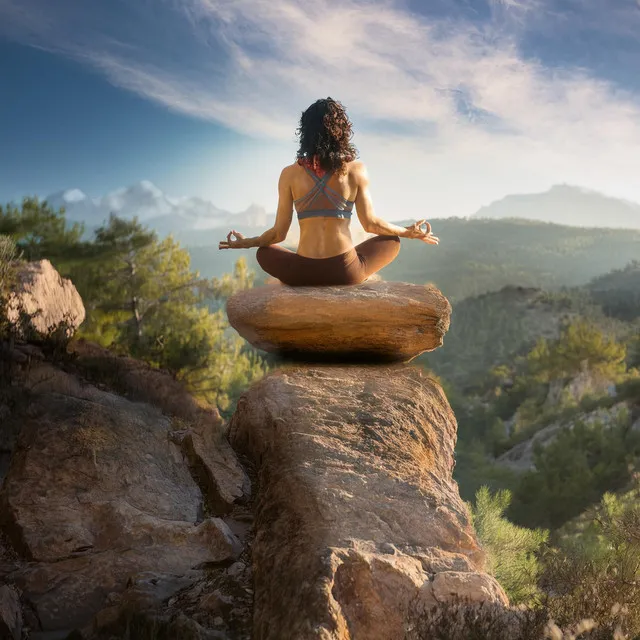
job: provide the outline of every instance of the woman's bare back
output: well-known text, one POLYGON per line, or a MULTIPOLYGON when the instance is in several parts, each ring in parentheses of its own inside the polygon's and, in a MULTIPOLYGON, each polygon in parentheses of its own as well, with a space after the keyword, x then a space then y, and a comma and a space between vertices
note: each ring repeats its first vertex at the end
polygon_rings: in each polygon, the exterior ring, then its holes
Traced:
MULTIPOLYGON (((315 217, 299 220, 300 230, 300 238, 297 251, 299 255, 312 258, 326 258, 336 256, 347 252, 354 246, 350 230, 350 219, 340 218, 328 217, 315 217)), ((347 163, 344 173, 330 175, 327 186, 346 200, 355 202, 358 191, 357 173, 362 163, 356 161, 347 163)), ((292 195, 294 201, 301 199, 312 190, 315 184, 314 180, 300 164, 295 163, 286 168, 292 195)))

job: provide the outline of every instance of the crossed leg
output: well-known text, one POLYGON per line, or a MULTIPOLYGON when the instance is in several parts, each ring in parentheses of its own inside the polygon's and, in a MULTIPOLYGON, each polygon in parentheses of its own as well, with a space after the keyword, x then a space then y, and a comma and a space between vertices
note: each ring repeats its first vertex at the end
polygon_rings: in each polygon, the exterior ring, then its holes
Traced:
POLYGON ((400 238, 397 236, 382 236, 378 235, 364 241, 355 247, 357 253, 360 258, 364 275, 363 281, 389 264, 396 258, 400 250, 400 238))
POLYGON ((395 259, 400 251, 400 240, 398 236, 375 236, 355 246, 353 259, 344 255, 321 259, 307 258, 281 246, 274 245, 258 248, 256 255, 257 261, 265 272, 289 286, 318 286, 349 285, 361 283, 395 259))

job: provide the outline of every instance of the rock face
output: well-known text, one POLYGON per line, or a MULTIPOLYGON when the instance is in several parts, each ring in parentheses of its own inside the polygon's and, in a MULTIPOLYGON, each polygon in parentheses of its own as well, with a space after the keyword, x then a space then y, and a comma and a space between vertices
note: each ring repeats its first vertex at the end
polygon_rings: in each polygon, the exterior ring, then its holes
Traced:
POLYGON ((18 333, 31 339, 43 338, 56 331, 63 331, 69 338, 85 319, 85 310, 82 300, 75 287, 70 280, 62 278, 48 260, 22 264, 18 273, 18 283, 9 301, 7 315, 8 321, 18 327, 18 333))
POLYGON ((426 609, 456 597, 477 601, 508 602, 497 581, 482 572, 484 558, 452 476, 457 424, 440 386, 418 369, 404 365, 378 367, 357 366, 285 368, 263 379, 242 396, 228 429, 232 444, 255 464, 258 475, 255 540, 252 548, 255 582, 254 636, 255 640, 352 639, 381 640, 412 638, 412 621, 426 609))
MULTIPOLYGON (((244 552, 248 527, 246 502, 250 488, 248 479, 226 439, 218 412, 200 406, 170 377, 127 358, 117 358, 96 347, 87 349, 75 344, 76 357, 67 371, 46 361, 32 359, 23 373, 15 373, 16 389, 23 388, 10 402, 11 409, 2 421, 0 442, 10 453, 10 464, 0 474, 0 528, 19 557, 0 563, 0 580, 16 585, 37 621, 29 628, 50 631, 86 628, 96 631, 82 637, 103 638, 97 631, 116 623, 115 637, 124 637, 123 620, 133 612, 156 608, 182 588, 197 587, 197 603, 219 587, 226 568, 244 552), (82 364, 85 375, 117 376, 123 397, 96 380, 92 383, 78 375, 82 364)), ((214 615, 222 634, 229 611, 214 615)), ((171 626, 168 638, 181 634, 171 626)), ((198 624, 192 619, 182 621, 188 627, 198 624)), ((233 639, 247 636, 218 636, 233 639)))
POLYGON ((22 614, 18 594, 14 588, 8 585, 0 585, 0 638, 11 640, 21 640, 22 636, 22 614))
POLYGON ((309 358, 328 357, 345 361, 353 357, 392 361, 408 361, 421 353, 435 349, 441 345, 449 324, 451 309, 449 302, 435 287, 402 283, 368 282, 360 285, 345 287, 282 287, 265 286, 241 292, 231 297, 227 303, 227 312, 230 324, 255 347, 266 351, 309 358))
POLYGON ((0 494, 3 526, 16 548, 29 560, 39 563, 17 576, 16 583, 27 593, 37 609, 41 623, 51 629, 83 624, 103 601, 108 591, 125 585, 128 575, 137 571, 150 570, 178 573, 203 565, 232 559, 241 549, 227 524, 221 518, 204 518, 201 509, 202 495, 184 463, 179 448, 169 440, 170 424, 161 414, 113 395, 96 391, 89 400, 49 395, 32 402, 0 494), (65 574, 74 580, 59 580, 65 574))

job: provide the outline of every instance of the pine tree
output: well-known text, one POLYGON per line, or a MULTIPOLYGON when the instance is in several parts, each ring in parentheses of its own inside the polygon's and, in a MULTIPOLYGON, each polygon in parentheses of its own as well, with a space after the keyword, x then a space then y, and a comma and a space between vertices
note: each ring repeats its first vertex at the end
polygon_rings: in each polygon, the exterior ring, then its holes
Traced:
POLYGON ((83 244, 81 240, 84 230, 82 225, 76 223, 68 226, 63 209, 55 211, 46 203, 34 197, 23 198, 20 208, 11 204, 4 206, 0 205, 0 234, 11 237, 26 260, 38 260, 44 258, 50 259, 59 271, 64 272, 72 262, 82 254, 83 244))
POLYGON ((616 379, 625 372, 626 349, 624 344, 606 336, 596 327, 584 320, 578 320, 564 327, 559 338, 551 343, 542 337, 528 355, 529 370, 534 379, 543 382, 571 378, 585 369, 604 378, 616 379))
POLYGON ((507 593, 513 604, 534 604, 540 595, 537 582, 541 569, 537 554, 548 538, 548 531, 539 529, 529 529, 518 526, 508 521, 504 514, 511 502, 511 493, 507 490, 499 491, 493 496, 487 487, 481 487, 476 494, 476 505, 471 508, 473 521, 478 536, 485 549, 487 556, 487 569, 500 583, 507 593))
POLYGON ((171 237, 161 240, 136 220, 126 221, 112 215, 108 223, 96 231, 96 237, 91 250, 92 260, 73 276, 90 314, 82 335, 108 347, 146 361, 169 372, 177 379, 183 380, 190 390, 203 399, 217 405, 221 411, 229 411, 235 397, 254 380, 264 374, 265 366, 262 360, 229 326, 221 306, 228 295, 240 289, 250 287, 254 277, 243 259, 237 262, 233 275, 229 274, 220 279, 206 280, 190 269, 190 254, 171 237))

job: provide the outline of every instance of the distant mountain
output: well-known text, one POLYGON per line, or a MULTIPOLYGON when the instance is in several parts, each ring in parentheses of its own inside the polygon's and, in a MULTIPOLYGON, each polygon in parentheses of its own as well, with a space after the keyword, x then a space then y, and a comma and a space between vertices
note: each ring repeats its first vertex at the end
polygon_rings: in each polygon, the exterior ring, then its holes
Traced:
POLYGON ((510 195, 481 209, 472 217, 497 219, 510 218, 526 219, 572 226, 640 229, 640 205, 632 202, 607 196, 600 193, 568 185, 555 185, 547 192, 534 194, 510 195))
MULTIPOLYGON (((112 192, 100 198, 91 199, 79 189, 72 189, 52 194, 45 199, 54 208, 65 207, 67 220, 74 222, 83 222, 89 231, 96 228, 105 222, 111 213, 129 219, 136 217, 142 222, 162 235, 174 234, 179 240, 186 241, 182 236, 191 237, 195 244, 200 244, 199 234, 203 231, 222 228, 250 229, 269 226, 276 217, 267 213, 263 207, 253 204, 244 212, 234 213, 220 209, 208 201, 197 197, 180 198, 176 199, 168 196, 150 181, 142 181, 134 185, 112 192)), ((217 231, 215 237, 220 236, 217 231)))

